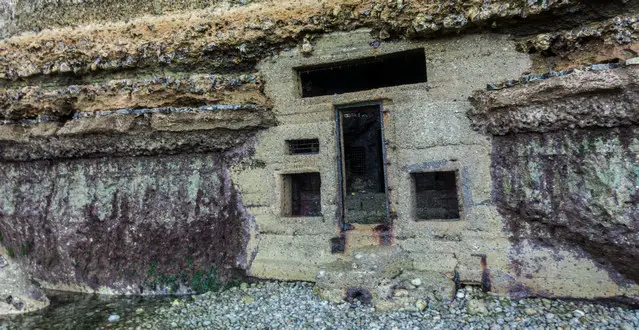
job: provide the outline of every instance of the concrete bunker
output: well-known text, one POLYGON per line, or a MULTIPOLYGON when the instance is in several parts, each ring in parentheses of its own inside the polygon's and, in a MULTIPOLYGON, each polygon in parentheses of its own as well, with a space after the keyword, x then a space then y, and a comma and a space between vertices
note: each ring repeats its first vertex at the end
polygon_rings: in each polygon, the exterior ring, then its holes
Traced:
MULTIPOLYGON (((252 277, 314 281, 319 270, 340 260, 380 275, 378 265, 385 264, 406 283, 421 279, 423 290, 403 298, 411 305, 434 287, 447 300, 456 282, 482 284, 496 294, 580 297, 639 297, 632 260, 636 190, 635 133, 636 69, 581 71, 582 62, 617 61, 636 56, 636 21, 618 1, 610 4, 622 16, 575 30, 554 31, 592 21, 582 2, 505 3, 486 6, 475 3, 435 6, 417 1, 402 5, 355 3, 301 3, 301 10, 254 2, 245 7, 222 3, 222 9, 148 16, 134 24, 115 17, 112 25, 93 24, 66 29, 22 15, 7 26, 29 19, 40 31, 2 41, 3 70, 1 155, 0 220, 6 248, 34 241, 34 251, 23 262, 54 289, 134 291, 150 265, 159 264, 158 275, 176 276, 191 255, 197 269, 244 270, 252 277), (347 190, 379 196, 378 216, 349 219, 347 190), (342 135, 344 126, 349 134, 374 136, 361 146, 351 144, 342 135), (356 189, 357 177, 371 175, 375 189, 356 189), (345 123, 371 119, 370 129, 345 123), (627 282, 611 269, 633 277, 627 282), (575 67, 572 79, 562 70, 575 67), (468 101, 477 90, 485 96, 468 101), (547 84, 535 81, 553 77, 547 84)), ((377 291, 370 278, 364 283, 345 283, 336 294, 341 302, 344 288, 367 288, 374 297, 377 291)), ((66 7, 65 16, 86 12, 66 7)))

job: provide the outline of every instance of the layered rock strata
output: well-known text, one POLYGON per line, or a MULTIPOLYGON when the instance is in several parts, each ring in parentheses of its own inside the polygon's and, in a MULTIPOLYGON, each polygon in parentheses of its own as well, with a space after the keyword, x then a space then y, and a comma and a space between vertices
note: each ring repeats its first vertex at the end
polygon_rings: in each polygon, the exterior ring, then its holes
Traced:
MULTIPOLYGON (((212 71, 247 70, 261 59, 277 50, 291 47, 308 36, 335 31, 346 31, 364 27, 371 28, 380 40, 402 37, 416 38, 477 27, 490 29, 503 26, 512 30, 517 26, 524 35, 554 28, 552 22, 559 22, 570 27, 598 17, 606 18, 635 9, 636 4, 617 1, 598 4, 567 0, 542 2, 508 1, 489 3, 467 1, 443 3, 429 0, 413 1, 329 1, 289 0, 285 2, 260 1, 244 6, 228 7, 221 5, 206 11, 182 12, 160 16, 148 16, 100 25, 88 25, 82 28, 62 28, 9 38, 0 44, 0 78, 11 79, 34 77, 40 75, 63 75, 98 72, 110 72, 146 68, 168 68, 179 71, 212 71), (550 16, 562 17, 562 20, 548 20, 542 24, 533 24, 550 16)), ((40 24, 48 21, 30 21, 37 10, 15 23, 27 25, 40 24)), ((73 15, 73 11, 68 12, 60 11, 65 15, 73 15)), ((61 25, 51 21, 52 26, 61 25)))
POLYGON ((564 76, 534 82, 515 88, 509 88, 494 92, 478 91, 470 98, 475 108, 468 113, 473 121, 473 127, 478 130, 495 135, 503 135, 511 133, 537 132, 541 133, 565 129, 596 127, 611 127, 636 124, 639 120, 639 110, 636 106, 639 102, 639 66, 629 66, 626 68, 620 69, 579 72, 564 76))

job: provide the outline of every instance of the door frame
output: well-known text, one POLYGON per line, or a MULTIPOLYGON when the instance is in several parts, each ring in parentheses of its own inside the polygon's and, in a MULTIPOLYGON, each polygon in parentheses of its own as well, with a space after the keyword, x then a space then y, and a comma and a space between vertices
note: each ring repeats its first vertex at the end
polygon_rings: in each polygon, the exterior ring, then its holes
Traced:
POLYGON ((390 214, 390 198, 388 184, 388 167, 385 133, 383 104, 381 101, 374 101, 370 102, 364 102, 341 105, 334 105, 335 112, 336 134, 338 189, 338 224, 342 231, 349 229, 344 219, 345 214, 344 205, 344 198, 346 194, 345 179, 345 168, 343 139, 342 116, 344 110, 351 110, 354 108, 377 106, 379 110, 379 118, 382 158, 386 213, 386 220, 385 224, 390 226, 392 221, 390 214))

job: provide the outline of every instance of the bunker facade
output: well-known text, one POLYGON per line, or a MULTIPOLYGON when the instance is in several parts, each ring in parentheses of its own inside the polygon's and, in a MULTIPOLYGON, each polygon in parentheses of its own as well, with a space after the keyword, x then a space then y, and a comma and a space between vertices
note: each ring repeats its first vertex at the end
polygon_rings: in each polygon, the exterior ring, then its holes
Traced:
POLYGON ((115 16, 91 16, 98 4, 37 3, 33 9, 19 2, 3 4, 0 83, 0 253, 43 287, 76 291, 138 294, 203 291, 244 275, 267 279, 316 281, 321 295, 330 300, 348 299, 351 294, 370 296, 376 307, 390 309, 414 305, 415 299, 450 300, 456 288, 469 284, 505 296, 639 299, 639 271, 633 261, 639 253, 638 203, 639 175, 636 130, 639 87, 637 3, 621 1, 598 5, 578 2, 461 2, 438 7, 428 1, 359 1, 214 3, 185 2, 179 7, 154 1, 152 5, 168 12, 150 12, 133 1, 127 10, 104 3, 115 16), (36 19, 43 8, 49 8, 60 20, 36 19))

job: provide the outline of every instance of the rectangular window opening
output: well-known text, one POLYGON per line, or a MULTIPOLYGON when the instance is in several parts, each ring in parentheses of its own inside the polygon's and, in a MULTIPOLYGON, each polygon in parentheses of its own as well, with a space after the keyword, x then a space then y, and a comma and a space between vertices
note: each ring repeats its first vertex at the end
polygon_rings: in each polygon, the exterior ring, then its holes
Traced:
POLYGON ((416 216, 417 220, 455 220, 460 218, 460 206, 458 194, 457 175, 456 171, 439 171, 435 172, 412 173, 415 190, 415 202, 416 216))
POLYGON ((321 216, 321 181, 319 173, 299 173, 295 174, 286 174, 282 176, 283 183, 282 200, 282 216, 295 217, 321 216))
POLYGON ((317 154, 319 153, 319 139, 302 139, 300 140, 287 140, 286 142, 289 154, 292 155, 317 154))
POLYGON ((424 49, 420 48, 406 51, 348 61, 299 68, 295 69, 299 75, 301 83, 302 97, 309 97, 347 93, 392 86, 420 83, 427 81, 426 68, 426 61, 424 49))

